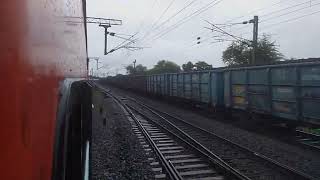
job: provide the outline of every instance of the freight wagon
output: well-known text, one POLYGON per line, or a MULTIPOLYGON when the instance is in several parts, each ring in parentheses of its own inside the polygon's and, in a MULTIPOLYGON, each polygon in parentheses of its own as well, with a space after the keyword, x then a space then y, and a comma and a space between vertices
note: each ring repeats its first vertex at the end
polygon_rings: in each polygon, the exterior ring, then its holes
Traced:
POLYGON ((236 68, 220 68, 213 70, 207 71, 172 73, 143 76, 123 76, 121 78, 113 78, 113 83, 119 86, 159 96, 181 99, 191 102, 205 104, 214 108, 222 108, 225 110, 234 110, 244 112, 248 114, 268 115, 279 118, 286 119, 289 124, 308 123, 320 125, 320 61, 312 61, 314 62, 279 64, 277 65, 255 66, 236 68))
POLYGON ((222 71, 203 71, 199 72, 179 73, 152 75, 147 77, 147 92, 152 94, 156 94, 162 96, 166 96, 178 98, 187 100, 192 101, 196 103, 200 103, 209 104, 215 107, 219 106, 223 106, 223 96, 220 95, 223 94, 223 76, 222 71))
POLYGON ((146 90, 147 76, 139 75, 140 76, 122 75, 116 75, 118 76, 104 78, 100 80, 100 83, 104 84, 107 83, 111 84, 115 86, 130 90, 137 91, 137 92, 146 93, 146 90))
POLYGON ((302 122, 309 122, 313 124, 320 124, 320 109, 318 108, 320 105, 320 64, 312 62, 310 63, 287 64, 252 67, 230 69, 223 71, 224 81, 224 104, 226 108, 241 109, 247 111, 271 115, 289 120, 293 123, 302 122))

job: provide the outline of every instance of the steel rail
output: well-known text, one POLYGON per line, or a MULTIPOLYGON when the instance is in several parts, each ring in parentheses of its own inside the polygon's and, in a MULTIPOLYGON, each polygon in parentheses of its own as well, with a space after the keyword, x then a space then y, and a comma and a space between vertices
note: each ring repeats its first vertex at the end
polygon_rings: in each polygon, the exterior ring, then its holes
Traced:
POLYGON ((174 127, 177 131, 183 135, 185 137, 182 137, 173 132, 159 123, 153 120, 149 117, 143 113, 132 106, 131 106, 127 104, 127 106, 135 111, 140 115, 145 118, 154 123, 163 129, 167 132, 171 133, 170 134, 189 146, 193 148, 195 150, 202 156, 203 156, 208 159, 211 163, 221 170, 222 170, 230 177, 235 177, 236 179, 247 180, 252 180, 231 167, 220 158, 216 155, 214 154, 187 134, 185 133, 179 128, 175 126, 174 127), (187 141, 190 140, 191 142, 187 141))
POLYGON ((120 107, 124 108, 124 109, 130 116, 135 122, 146 138, 149 143, 153 148, 154 149, 156 154, 161 162, 167 173, 168 176, 169 174, 170 179, 175 180, 182 180, 182 178, 179 174, 178 172, 172 165, 163 155, 160 150, 156 145, 146 130, 142 125, 137 118, 133 113, 128 107, 125 103, 124 103, 117 97, 113 95, 110 91, 106 91, 104 88, 97 86, 99 88, 103 91, 103 93, 110 95, 120 107))
POLYGON ((156 124, 163 129, 168 132, 173 136, 174 136, 184 143, 191 147, 195 150, 202 156, 206 157, 209 162, 217 168, 224 172, 225 172, 226 177, 231 177, 231 179, 248 180, 252 180, 234 169, 220 158, 205 147, 199 143, 187 134, 182 131, 182 130, 175 126, 176 129, 191 141, 191 143, 180 137, 166 128, 162 125, 156 122, 137 110, 131 106, 122 102, 122 101, 111 93, 110 90, 108 91, 103 87, 95 83, 96 87, 102 90, 106 94, 110 95, 120 107, 124 108, 124 109, 136 123, 141 131, 142 131, 144 135, 155 150, 157 155, 167 171, 171 179, 182 179, 178 171, 174 168, 173 164, 164 157, 159 149, 146 130, 133 113, 130 109, 132 109, 138 113, 143 117, 151 121, 156 124))
POLYGON ((300 136, 302 137, 299 137, 298 141, 299 143, 315 150, 319 152, 320 150, 320 135, 311 133, 305 132, 301 130, 296 130, 296 135, 300 136))
POLYGON ((213 136, 229 143, 252 154, 252 155, 272 164, 290 173, 292 173, 296 175, 301 179, 310 180, 314 180, 318 179, 302 172, 285 165, 278 162, 261 154, 241 145, 235 142, 233 142, 227 139, 216 134, 194 125, 178 117, 168 114, 170 113, 160 111, 153 107, 135 99, 130 97, 126 97, 129 99, 143 106, 147 109, 148 109, 156 115, 157 115, 162 119, 166 121, 170 121, 165 118, 159 114, 157 112, 161 113, 181 122, 182 122, 205 133, 209 134, 213 136))
MULTIPOLYGON (((174 133, 169 130, 162 125, 154 121, 150 118, 146 116, 142 113, 137 110, 136 109, 137 112, 146 118, 152 121, 167 131, 181 140, 188 144, 196 150, 202 154, 212 162, 217 165, 221 168, 225 170, 225 172, 237 177, 239 179, 247 180, 251 179, 249 178, 238 171, 232 167, 218 156, 201 144, 193 138, 178 127, 170 122, 170 121, 164 119, 165 121, 177 131, 181 134, 188 140, 191 142, 186 141, 185 139, 178 136, 174 133)), ((158 114, 158 116, 163 118, 162 116, 158 114)))

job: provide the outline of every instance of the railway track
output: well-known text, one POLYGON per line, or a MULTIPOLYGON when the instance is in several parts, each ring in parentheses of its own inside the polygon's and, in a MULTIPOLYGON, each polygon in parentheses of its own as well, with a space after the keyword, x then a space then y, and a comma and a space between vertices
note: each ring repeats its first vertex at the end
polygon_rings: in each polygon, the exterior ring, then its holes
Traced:
MULTIPOLYGON (((198 149, 185 141, 177 137, 171 132, 167 129, 164 128, 147 118, 140 112, 136 109, 130 106, 129 106, 135 113, 136 120, 141 124, 140 128, 145 130, 146 135, 150 137, 150 144, 154 144, 153 146, 163 159, 162 161, 166 161, 172 171, 175 176, 169 176, 173 179, 213 179, 248 179, 246 178, 233 178, 222 173, 220 168, 215 167, 216 162, 208 160, 205 154, 204 154, 198 149)), ((166 178, 165 174, 159 174, 156 177, 166 178)), ((159 167, 155 169, 161 172, 163 168, 159 167)), ((137 134, 141 136, 141 132, 136 130, 137 134)), ((149 150, 150 145, 144 146, 149 150)), ((151 162, 155 164, 158 162, 151 162)))
POLYGON ((247 180, 251 179, 247 177, 231 167, 217 156, 208 150, 178 129, 172 130, 149 118, 142 112, 136 108, 126 103, 126 99, 116 97, 109 92, 103 91, 113 98, 123 109, 127 114, 132 125, 133 130, 138 137, 140 142, 148 153, 154 152, 156 158, 150 158, 153 169, 156 179, 193 179, 216 180, 247 180))
POLYGON ((296 130, 296 137, 298 142, 305 146, 315 150, 318 151, 320 151, 320 135, 315 134, 302 131, 303 130, 296 130))
POLYGON ((140 109, 144 111, 148 111, 147 116, 152 119, 162 124, 169 129, 175 127, 182 130, 186 134, 190 135, 192 137, 200 144, 202 144, 206 147, 208 147, 211 152, 213 152, 234 169, 243 174, 250 179, 289 179, 287 180, 298 179, 300 180, 305 179, 318 179, 279 163, 271 159, 253 151, 234 142, 228 140, 213 133, 200 128, 193 125, 179 118, 158 110, 157 109, 147 105, 132 98, 128 98, 131 102, 132 106, 140 106, 140 109))
MULTIPOLYGON (((125 102, 127 111, 131 111, 133 117, 143 119, 142 122, 151 122, 161 129, 171 133, 168 137, 180 137, 180 140, 184 143, 192 146, 192 144, 202 148, 202 154, 200 160, 205 161, 213 157, 214 161, 213 165, 218 165, 219 169, 225 172, 218 175, 218 178, 226 179, 224 173, 232 171, 233 178, 258 179, 291 179, 318 179, 279 163, 247 148, 223 138, 217 135, 195 126, 183 120, 164 112, 162 112, 135 99, 128 97, 122 98, 121 104, 125 102), (202 158, 204 154, 206 157, 202 158)), ((175 169, 172 163, 168 163, 168 159, 167 161, 168 167, 173 168, 171 174, 179 174, 179 171, 175 169)), ((164 167, 157 169, 167 172, 171 171, 164 167)), ((169 175, 171 179, 170 173, 166 173, 165 179, 169 175)), ((140 126, 136 126, 135 131, 139 133, 137 128, 140 126)), ((158 176, 164 178, 162 174, 158 176)), ((194 178, 198 180, 202 178, 194 178)), ((161 159, 158 154, 158 159, 161 159)), ((166 159, 165 155, 163 159, 166 159)), ((161 164, 167 164, 162 162, 161 164)))

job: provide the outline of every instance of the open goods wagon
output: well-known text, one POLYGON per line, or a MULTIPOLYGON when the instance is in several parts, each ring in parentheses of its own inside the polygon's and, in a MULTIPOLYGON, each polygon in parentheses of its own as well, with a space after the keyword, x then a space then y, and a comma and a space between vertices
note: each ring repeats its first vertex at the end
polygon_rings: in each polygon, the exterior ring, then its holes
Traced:
POLYGON ((147 76, 140 75, 140 76, 121 75, 117 75, 119 76, 112 77, 108 77, 100 80, 101 83, 107 83, 112 84, 119 87, 126 89, 132 90, 140 92, 145 93, 146 91, 147 76))
POLYGON ((201 103, 205 103, 214 106, 223 106, 223 96, 220 95, 223 94, 223 75, 221 71, 205 71, 201 72, 178 73, 168 74, 152 75, 147 77, 147 92, 163 96, 167 96, 185 99, 201 103))
POLYGON ((304 123, 320 124, 320 112, 318 107, 320 106, 320 62, 309 62, 305 63, 295 63, 275 65, 246 67, 229 69, 182 73, 152 75, 147 77, 147 92, 153 94, 165 96, 181 98, 193 101, 207 104, 214 107, 221 106, 228 109, 232 109, 243 110, 247 112, 254 112, 260 114, 265 114, 289 120, 293 123, 303 122, 304 123))

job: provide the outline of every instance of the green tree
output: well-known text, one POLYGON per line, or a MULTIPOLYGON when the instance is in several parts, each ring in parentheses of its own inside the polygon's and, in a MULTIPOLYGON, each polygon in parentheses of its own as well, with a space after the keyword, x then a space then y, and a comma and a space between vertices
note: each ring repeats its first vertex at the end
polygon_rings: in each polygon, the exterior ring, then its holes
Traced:
POLYGON ((140 64, 138 64, 134 69, 133 65, 128 65, 126 68, 128 74, 131 75, 142 75, 146 74, 147 70, 147 67, 144 66, 140 64))
POLYGON ((194 65, 196 70, 200 71, 201 70, 209 70, 213 68, 212 65, 207 64, 205 61, 198 61, 198 62, 194 64, 196 65, 194 65))
POLYGON ((175 73, 180 71, 180 66, 173 62, 165 60, 160 60, 162 61, 158 61, 158 62, 153 68, 148 71, 148 74, 152 74, 169 73, 175 73))
POLYGON ((194 64, 190 61, 188 62, 187 63, 182 65, 182 70, 185 72, 189 72, 193 70, 194 66, 194 64))
MULTIPOLYGON (((238 42, 233 42, 223 53, 223 54, 222 58, 224 63, 228 65, 249 65, 252 59, 252 48, 248 46, 248 42, 242 42, 236 41, 238 42)), ((266 35, 263 35, 263 36, 258 42, 256 50, 256 56, 254 64, 269 64, 274 62, 279 61, 283 58, 283 56, 279 51, 274 41, 272 43, 270 40, 270 36, 266 35)))

